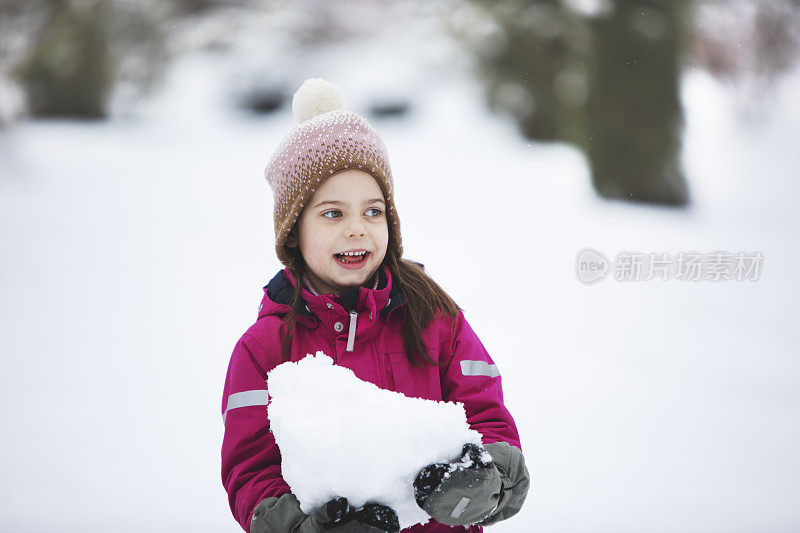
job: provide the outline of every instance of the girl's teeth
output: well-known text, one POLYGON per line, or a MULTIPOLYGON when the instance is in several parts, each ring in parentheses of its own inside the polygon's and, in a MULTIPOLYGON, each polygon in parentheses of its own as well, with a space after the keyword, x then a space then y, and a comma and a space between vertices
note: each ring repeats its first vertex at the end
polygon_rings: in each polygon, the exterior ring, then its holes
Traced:
POLYGON ((364 258, 367 252, 344 252, 346 253, 335 254, 338 260, 347 263, 356 263, 361 262, 364 258))

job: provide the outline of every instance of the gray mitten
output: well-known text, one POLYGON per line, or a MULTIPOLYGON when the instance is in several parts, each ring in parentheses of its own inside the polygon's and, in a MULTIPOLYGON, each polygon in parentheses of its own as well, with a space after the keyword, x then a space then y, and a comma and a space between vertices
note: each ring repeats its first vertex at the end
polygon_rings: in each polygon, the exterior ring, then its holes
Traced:
POLYGON ((463 448, 461 458, 449 463, 436 463, 427 466, 420 471, 414 482, 415 495, 418 505, 439 523, 452 526, 474 524, 485 519, 494 512, 500 502, 502 491, 501 476, 490 457, 481 446, 468 442, 463 448))
POLYGON ((325 531, 331 530, 336 533, 398 533, 400 529, 398 517, 395 511, 389 507, 375 503, 368 503, 356 510, 348 503, 346 498, 341 497, 330 501, 316 509, 313 513, 311 519, 325 531))
POLYGON ((399 533, 399 522, 395 511, 389 507, 374 503, 369 503, 358 509, 353 508, 344 497, 332 500, 312 511, 310 516, 301 511, 299 502, 293 494, 286 494, 278 498, 267 498, 261 501, 254 511, 250 529, 250 533, 316 533, 326 531, 334 533, 399 533))

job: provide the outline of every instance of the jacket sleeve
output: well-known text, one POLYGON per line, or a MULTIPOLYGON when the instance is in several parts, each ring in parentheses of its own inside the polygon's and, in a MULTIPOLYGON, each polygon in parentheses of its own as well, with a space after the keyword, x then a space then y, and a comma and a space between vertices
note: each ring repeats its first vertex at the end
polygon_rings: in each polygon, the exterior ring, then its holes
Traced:
POLYGON ((449 362, 446 357, 440 370, 443 399, 449 401, 462 402, 465 408, 468 422, 471 428, 482 434, 484 444, 503 441, 521 449, 520 441, 516 425, 510 413, 504 404, 501 379, 498 369, 462 313, 459 309, 450 346, 449 362))
POLYGON ((222 483, 228 495, 229 504, 234 517, 245 531, 250 531, 251 516, 258 503, 267 497, 278 497, 291 491, 282 476, 280 453, 270 429, 267 414, 268 393, 266 383, 267 371, 271 369, 267 357, 253 337, 246 334, 237 342, 230 359, 222 397, 222 412, 224 427, 224 434, 221 453, 221 465, 222 483))
POLYGON ((517 427, 510 413, 504 404, 500 373, 479 339, 464 317, 463 312, 459 310, 454 329, 450 361, 443 367, 442 384, 444 400, 462 402, 471 428, 481 433, 484 446, 493 457, 494 466, 499 473, 501 482, 500 499, 495 510, 479 525, 490 525, 513 516, 520 511, 529 490, 530 476, 523 457, 517 427))

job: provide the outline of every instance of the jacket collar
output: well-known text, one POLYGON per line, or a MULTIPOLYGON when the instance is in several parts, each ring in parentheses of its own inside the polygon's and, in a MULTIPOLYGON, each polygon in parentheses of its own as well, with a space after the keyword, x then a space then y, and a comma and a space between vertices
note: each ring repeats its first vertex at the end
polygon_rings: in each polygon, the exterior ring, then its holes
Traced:
MULTIPOLYGON (((407 302, 404 294, 392 283, 391 274, 387 266, 383 266, 378 272, 379 280, 375 290, 362 287, 353 287, 346 290, 340 295, 314 295, 303 286, 301 293, 301 304, 298 315, 312 321, 319 320, 329 309, 329 304, 337 304, 341 306, 347 311, 377 310, 387 321, 390 312, 407 302)), ((268 315, 284 315, 290 312, 294 291, 294 278, 288 268, 284 268, 277 273, 264 288, 264 294, 259 311, 258 319, 268 315)))

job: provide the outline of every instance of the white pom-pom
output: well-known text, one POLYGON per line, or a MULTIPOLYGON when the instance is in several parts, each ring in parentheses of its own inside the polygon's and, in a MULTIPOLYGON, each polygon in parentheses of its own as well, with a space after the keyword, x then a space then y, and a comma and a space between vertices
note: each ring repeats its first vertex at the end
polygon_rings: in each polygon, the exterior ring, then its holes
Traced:
POLYGON ((292 104, 293 114, 297 123, 301 123, 315 116, 331 111, 343 108, 344 102, 343 94, 340 88, 331 82, 321 78, 306 79, 294 95, 292 104))

